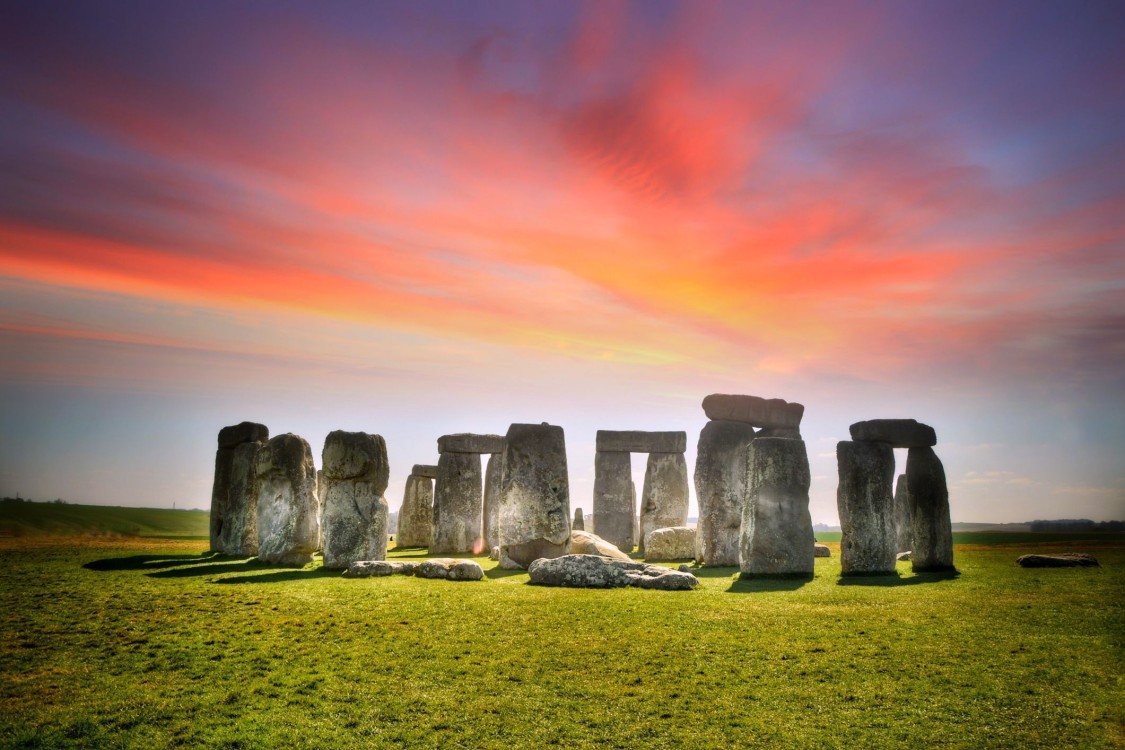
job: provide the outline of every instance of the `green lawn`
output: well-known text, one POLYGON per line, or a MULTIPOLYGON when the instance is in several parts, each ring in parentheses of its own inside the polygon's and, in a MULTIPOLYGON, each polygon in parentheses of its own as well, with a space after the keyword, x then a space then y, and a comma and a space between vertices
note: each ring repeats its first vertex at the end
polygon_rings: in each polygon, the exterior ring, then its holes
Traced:
POLYGON ((5 539, 0 547, 0 747, 200 747, 655 748, 816 747, 1105 748, 1125 746, 1125 538, 1105 535, 1068 546, 1097 555, 1100 569, 1023 570, 1013 561, 1035 545, 958 546, 959 577, 913 576, 904 562, 897 577, 840 580, 838 557, 819 559, 813 581, 740 582, 730 568, 703 570, 701 589, 693 592, 561 590, 526 585, 527 575, 491 569, 482 583, 397 578, 347 580, 318 568, 286 569, 207 555, 204 544, 180 541, 5 539))
POLYGON ((137 536, 157 538, 188 538, 202 540, 209 540, 209 513, 204 511, 81 505, 76 504, 2 501, 0 505, 0 537, 57 536, 137 536))

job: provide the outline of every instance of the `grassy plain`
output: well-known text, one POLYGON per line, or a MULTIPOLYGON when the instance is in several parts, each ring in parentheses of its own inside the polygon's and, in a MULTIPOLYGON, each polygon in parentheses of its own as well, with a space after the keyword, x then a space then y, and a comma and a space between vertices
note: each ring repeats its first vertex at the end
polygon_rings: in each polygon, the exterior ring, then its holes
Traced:
POLYGON ((840 579, 838 557, 819 559, 812 582, 741 582, 730 568, 701 570, 701 589, 691 592, 561 590, 526 585, 527 575, 488 568, 483 582, 445 582, 402 577, 348 580, 319 568, 287 569, 205 554, 205 543, 177 540, 27 537, 0 541, 0 747, 143 747, 288 748, 363 747, 490 748, 599 747, 685 748, 788 747, 1109 748, 1125 746, 1125 537, 1097 534, 1093 539, 958 545, 959 576, 913 575, 903 562, 897 577, 840 579), (1103 562, 1099 569, 1023 570, 1013 560, 1024 552, 1048 549, 1090 551, 1103 562))
POLYGON ((209 539, 209 514, 205 511, 81 505, 65 503, 18 502, 6 500, 0 503, 0 537, 57 536, 140 536, 156 538, 178 538, 204 540, 209 539))

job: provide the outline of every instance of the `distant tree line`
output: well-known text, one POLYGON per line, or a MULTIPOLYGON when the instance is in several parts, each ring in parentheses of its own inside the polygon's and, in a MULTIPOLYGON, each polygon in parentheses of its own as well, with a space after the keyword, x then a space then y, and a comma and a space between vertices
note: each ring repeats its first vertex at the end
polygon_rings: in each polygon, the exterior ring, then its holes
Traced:
POLYGON ((1030 523, 1030 531, 1035 532, 1072 532, 1103 531, 1116 532, 1125 531, 1125 521, 1121 520, 1097 522, 1087 519, 1060 519, 1058 520, 1035 520, 1030 523))
MULTIPOLYGON (((30 498, 21 498, 17 493, 17 497, 4 497, 0 502, 5 503, 28 503, 39 502, 41 501, 36 501, 30 498)), ((57 504, 67 504, 67 502, 60 498, 56 498, 58 499, 42 501, 41 502, 57 504)))

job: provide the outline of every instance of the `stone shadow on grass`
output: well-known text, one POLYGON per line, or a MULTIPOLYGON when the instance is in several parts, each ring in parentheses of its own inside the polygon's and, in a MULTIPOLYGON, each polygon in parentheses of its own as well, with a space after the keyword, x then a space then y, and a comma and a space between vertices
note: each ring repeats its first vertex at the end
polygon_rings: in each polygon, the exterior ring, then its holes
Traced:
POLYGON ((740 572, 738 566, 701 566, 699 567, 691 566, 690 572, 698 578, 702 579, 733 578, 740 572))
POLYGON ((225 556, 209 552, 199 554, 183 555, 137 555, 124 557, 110 558, 88 562, 82 568, 95 571, 150 570, 212 562, 219 559, 232 559, 225 556))
POLYGON ((882 586, 882 587, 915 585, 956 579, 961 574, 956 570, 950 571, 926 572, 915 573, 907 578, 897 572, 890 574, 841 576, 836 585, 845 586, 882 586))
POLYGON ((342 577, 344 571, 320 567, 313 569, 286 569, 254 574, 231 576, 214 580, 214 584, 275 583, 308 580, 331 577, 338 578, 342 577))
POLYGON ((505 569, 497 566, 492 568, 484 570, 484 577, 491 579, 498 579, 505 578, 517 575, 527 575, 528 571, 525 569, 505 569))
POLYGON ((236 572, 243 572, 257 568, 265 568, 266 564, 259 561, 255 558, 244 558, 231 561, 198 564, 188 567, 184 566, 146 573, 146 577, 159 578, 180 578, 202 576, 236 572))
POLYGON ((796 575, 792 576, 764 576, 749 578, 740 578, 733 581, 727 591, 731 593, 743 593, 789 591, 797 590, 813 580, 813 575, 796 575))

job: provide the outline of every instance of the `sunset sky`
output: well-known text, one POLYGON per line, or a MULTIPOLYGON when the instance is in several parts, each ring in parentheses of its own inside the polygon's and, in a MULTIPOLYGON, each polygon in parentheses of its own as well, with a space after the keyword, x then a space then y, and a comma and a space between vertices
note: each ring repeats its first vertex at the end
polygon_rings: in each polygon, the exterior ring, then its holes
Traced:
MULTIPOLYGON (((911 416, 936 427, 955 522, 1125 517, 1125 10, 1121 2, 748 2, 58 3, 36 0, 0 8, 0 494, 154 507, 209 507, 217 430, 246 419, 307 438, 317 458, 329 430, 364 430, 385 436, 392 466, 388 502, 397 511, 411 464, 436 462, 436 437, 449 432, 505 432, 510 422, 552 422, 566 431, 572 503, 590 513, 596 429, 687 430, 691 467, 707 393, 744 393, 804 403, 814 522, 837 523, 835 445, 858 419, 911 416)), ((645 457, 633 459, 639 491, 645 457)))

